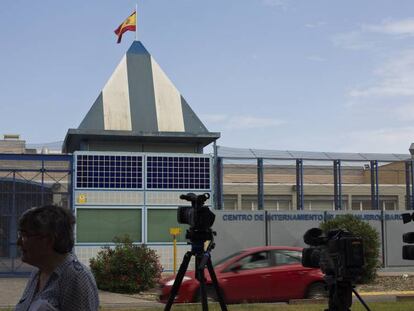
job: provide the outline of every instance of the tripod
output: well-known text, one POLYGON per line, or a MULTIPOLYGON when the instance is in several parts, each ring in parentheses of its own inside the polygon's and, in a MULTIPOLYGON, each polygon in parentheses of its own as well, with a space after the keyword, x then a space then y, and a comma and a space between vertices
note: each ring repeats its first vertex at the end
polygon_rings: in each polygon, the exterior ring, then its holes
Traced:
POLYGON ((192 256, 195 256, 195 270, 196 278, 200 285, 200 293, 203 311, 208 311, 207 297, 207 293, 205 281, 206 281, 204 273, 205 267, 208 269, 216 295, 222 311, 227 311, 227 309, 211 260, 211 250, 215 247, 213 236, 215 233, 210 229, 201 232, 190 228, 190 230, 187 230, 186 237, 190 239, 191 249, 184 256, 173 285, 166 305, 163 311, 169 311, 178 292, 192 256), (205 251, 204 249, 204 241, 210 241, 205 251))
POLYGON ((332 283, 328 282, 329 300, 328 304, 329 308, 324 311, 349 311, 352 304, 352 292, 354 293, 361 303, 366 309, 367 311, 371 311, 368 306, 354 288, 354 287, 350 281, 337 281, 332 283))

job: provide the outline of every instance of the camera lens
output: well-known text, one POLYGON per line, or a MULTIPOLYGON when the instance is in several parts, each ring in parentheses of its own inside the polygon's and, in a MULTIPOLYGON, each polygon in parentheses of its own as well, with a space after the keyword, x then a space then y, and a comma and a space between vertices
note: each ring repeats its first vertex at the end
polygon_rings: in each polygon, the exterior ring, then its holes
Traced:
POLYGON ((320 258, 321 252, 319 249, 315 248, 304 248, 302 252, 302 265, 305 267, 315 268, 319 268, 320 266, 320 258))
POLYGON ((184 206, 180 206, 177 211, 177 219, 178 223, 183 224, 187 224, 191 226, 193 225, 193 208, 191 207, 184 206))

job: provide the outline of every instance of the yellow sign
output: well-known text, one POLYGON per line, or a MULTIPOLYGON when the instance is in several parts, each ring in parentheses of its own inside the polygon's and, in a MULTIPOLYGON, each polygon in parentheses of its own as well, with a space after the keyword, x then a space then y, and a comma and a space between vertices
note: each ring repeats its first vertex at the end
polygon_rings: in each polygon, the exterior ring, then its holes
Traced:
POLYGON ((173 228, 170 228, 170 235, 171 235, 175 236, 180 234, 181 232, 181 228, 177 227, 173 228))
POLYGON ((83 204, 87 203, 87 198, 86 194, 79 194, 78 196, 78 200, 77 200, 79 204, 83 204))
POLYGON ((174 236, 173 237, 173 267, 174 275, 176 274, 177 260, 176 261, 177 255, 177 242, 176 238, 181 232, 181 228, 177 227, 174 227, 169 229, 170 235, 174 236))

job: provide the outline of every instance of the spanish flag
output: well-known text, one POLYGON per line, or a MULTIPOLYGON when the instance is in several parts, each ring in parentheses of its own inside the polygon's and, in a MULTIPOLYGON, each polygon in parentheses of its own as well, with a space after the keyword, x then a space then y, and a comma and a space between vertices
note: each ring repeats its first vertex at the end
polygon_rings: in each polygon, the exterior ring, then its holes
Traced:
POLYGON ((136 11, 135 11, 114 31, 115 33, 118 37, 117 43, 120 43, 122 38, 123 33, 124 33, 127 31, 136 31, 136 11))

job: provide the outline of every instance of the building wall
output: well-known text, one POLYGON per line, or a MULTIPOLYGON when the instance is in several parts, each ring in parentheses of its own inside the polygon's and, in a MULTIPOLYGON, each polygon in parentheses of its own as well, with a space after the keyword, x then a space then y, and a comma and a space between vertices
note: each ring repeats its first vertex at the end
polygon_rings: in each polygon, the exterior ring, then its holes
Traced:
POLYGON ((92 142, 85 142, 81 144, 81 151, 95 151, 122 152, 156 152, 179 153, 202 153, 203 148, 195 144, 173 143, 167 144, 169 143, 156 144, 158 143, 140 143, 136 142, 114 141, 96 141, 92 142))
MULTIPOLYGON (((224 208, 230 210, 257 210, 257 195, 258 191, 257 176, 257 166, 252 164, 224 164, 223 177, 224 208)), ((263 175, 264 185, 264 208, 271 210, 295 210, 297 205, 296 192, 296 167, 292 165, 265 166, 263 175)), ((310 210, 334 210, 334 189, 333 170, 331 166, 314 166, 304 166, 304 208, 310 210)), ((352 210, 366 210, 371 209, 371 186, 370 169, 361 164, 360 166, 345 166, 341 167, 342 199, 343 209, 352 210)), ((380 166, 378 171, 380 204, 380 208, 386 210, 405 210, 405 196, 406 192, 405 179, 405 162, 397 162, 380 166)))
MULTIPOLYGON (((179 227, 182 233, 178 236, 179 248, 179 253, 183 254, 188 248, 185 237, 185 231, 189 225, 177 223, 177 207, 182 206, 189 206, 190 202, 181 200, 179 195, 191 192, 197 194, 208 193, 212 192, 211 156, 201 154, 110 152, 87 152, 83 151, 74 153, 74 207, 77 219, 76 228, 76 251, 80 260, 87 263, 103 245, 114 245, 114 238, 128 235, 131 240, 136 243, 143 243, 157 251, 160 258, 161 265, 166 269, 171 269, 173 260, 172 255, 173 239, 169 232, 170 228, 179 227)), ((211 205, 212 201, 208 199, 205 205, 211 205)))

